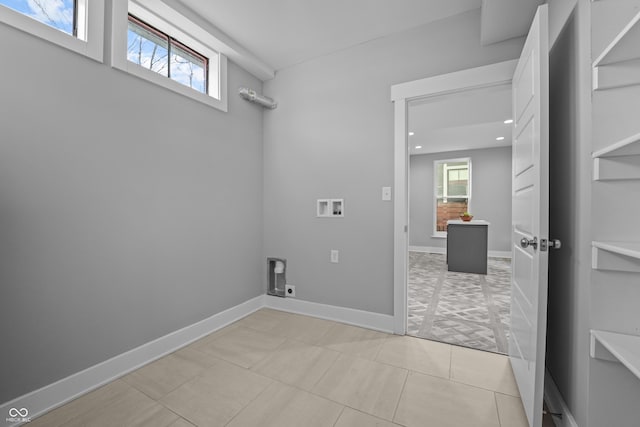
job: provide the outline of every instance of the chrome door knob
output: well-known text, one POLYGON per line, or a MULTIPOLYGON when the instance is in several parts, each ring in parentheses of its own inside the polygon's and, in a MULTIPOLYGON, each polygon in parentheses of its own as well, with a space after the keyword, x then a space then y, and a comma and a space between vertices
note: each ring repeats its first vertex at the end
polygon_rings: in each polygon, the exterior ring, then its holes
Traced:
POLYGON ((532 239, 523 238, 520 240, 520 244, 522 248, 526 248, 529 246, 533 247, 534 250, 537 249, 538 242, 537 241, 537 237, 535 237, 532 239))
POLYGON ((562 244, 560 240, 558 239, 550 239, 549 242, 549 248, 554 249, 560 249, 562 246, 562 244))

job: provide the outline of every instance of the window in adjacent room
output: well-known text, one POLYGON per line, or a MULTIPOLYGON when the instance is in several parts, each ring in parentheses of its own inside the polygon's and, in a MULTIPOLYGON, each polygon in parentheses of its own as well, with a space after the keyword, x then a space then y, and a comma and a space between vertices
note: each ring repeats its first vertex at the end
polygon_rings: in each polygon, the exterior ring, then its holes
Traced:
POLYGON ((434 204, 435 208, 434 235, 438 235, 442 236, 446 235, 447 221, 451 219, 459 219, 459 215, 470 210, 469 206, 471 198, 471 160, 467 158, 462 159, 456 159, 438 160, 434 162, 434 204))
POLYGON ((129 13, 128 22, 127 53, 127 60, 171 79, 202 93, 207 93, 208 81, 208 67, 209 59, 187 46, 134 16, 129 13))

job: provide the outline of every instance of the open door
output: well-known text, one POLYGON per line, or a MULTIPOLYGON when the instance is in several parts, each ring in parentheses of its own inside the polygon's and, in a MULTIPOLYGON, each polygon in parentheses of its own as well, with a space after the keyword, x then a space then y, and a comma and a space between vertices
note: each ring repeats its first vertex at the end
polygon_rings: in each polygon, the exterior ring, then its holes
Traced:
POLYGON ((516 69, 512 83, 513 109, 512 212, 512 242, 511 325, 509 343, 509 356, 530 426, 541 426, 542 420, 546 334, 548 267, 549 180, 548 159, 549 155, 548 120, 548 5, 543 5, 538 8, 516 69))

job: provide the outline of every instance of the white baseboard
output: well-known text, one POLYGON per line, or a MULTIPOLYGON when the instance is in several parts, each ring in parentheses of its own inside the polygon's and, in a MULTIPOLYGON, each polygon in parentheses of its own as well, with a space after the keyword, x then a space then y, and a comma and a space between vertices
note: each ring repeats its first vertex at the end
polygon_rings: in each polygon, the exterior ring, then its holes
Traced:
POLYGON ((291 298, 285 298, 268 295, 265 298, 265 307, 330 320, 336 321, 375 330, 389 333, 393 333, 394 327, 394 316, 354 309, 317 303, 291 298))
MULTIPOLYGON (((264 294, 164 336, 62 379, 56 382, 0 405, 0 422, 5 422, 5 416, 11 408, 27 408, 29 418, 34 418, 45 413, 144 365, 181 348, 188 344, 254 312, 264 306, 264 294)), ((6 425, 16 426, 20 424, 6 422, 6 425)))
POLYGON ((497 258, 504 258, 511 259, 513 254, 509 251, 495 251, 489 250, 488 253, 488 257, 497 258))
MULTIPOLYGON (((414 252, 429 253, 442 254, 446 254, 446 248, 442 247, 413 246, 409 246, 409 251, 414 252)), ((488 257, 497 258, 506 258, 511 259, 512 255, 510 251, 500 251, 488 250, 488 257)))
POLYGON ((414 252, 428 253, 445 254, 446 252, 446 248, 444 247, 438 247, 416 246, 409 246, 409 251, 414 252))
POLYGON ((544 392, 546 402, 550 411, 554 413, 562 413, 562 418, 557 417, 553 417, 556 427, 579 427, 568 407, 562 397, 556 385, 548 371, 545 371, 544 392))
POLYGON ((35 418, 165 355, 173 352, 264 307, 326 319, 390 333, 393 332, 393 316, 342 307, 316 303, 290 298, 283 298, 265 295, 261 295, 208 318, 152 341, 46 386, 0 405, 0 424, 14 427, 26 423, 5 422, 4 414, 8 414, 11 408, 28 409, 28 418, 35 418))

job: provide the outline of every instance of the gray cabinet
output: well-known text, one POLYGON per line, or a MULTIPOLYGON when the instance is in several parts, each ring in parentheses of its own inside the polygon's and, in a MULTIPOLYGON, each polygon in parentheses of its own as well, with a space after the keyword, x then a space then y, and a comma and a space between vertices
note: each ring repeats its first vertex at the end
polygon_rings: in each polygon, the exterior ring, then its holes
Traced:
POLYGON ((447 262, 449 271, 480 274, 487 274, 488 240, 488 230, 489 222, 481 220, 474 220, 467 222, 459 220, 449 220, 447 223, 447 262))

